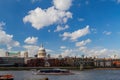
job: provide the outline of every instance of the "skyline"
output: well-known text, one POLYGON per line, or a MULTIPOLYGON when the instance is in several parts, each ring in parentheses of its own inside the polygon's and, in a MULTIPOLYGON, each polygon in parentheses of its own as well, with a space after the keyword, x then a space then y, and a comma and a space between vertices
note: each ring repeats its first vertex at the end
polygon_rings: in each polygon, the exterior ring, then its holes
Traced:
POLYGON ((5 1, 0 1, 0 12, 1 10, 0 17, 0 56, 4 56, 4 52, 7 51, 28 51, 30 56, 37 54, 38 48, 39 48, 41 44, 43 44, 48 54, 51 54, 51 56, 57 56, 61 54, 63 56, 80 56, 84 54, 86 56, 108 57, 114 57, 115 54, 118 57, 120 57, 120 47, 119 43, 120 37, 120 22, 119 24, 120 18, 120 0, 46 0, 48 1, 42 0, 13 0, 11 1, 7 0, 3 0, 5 1))

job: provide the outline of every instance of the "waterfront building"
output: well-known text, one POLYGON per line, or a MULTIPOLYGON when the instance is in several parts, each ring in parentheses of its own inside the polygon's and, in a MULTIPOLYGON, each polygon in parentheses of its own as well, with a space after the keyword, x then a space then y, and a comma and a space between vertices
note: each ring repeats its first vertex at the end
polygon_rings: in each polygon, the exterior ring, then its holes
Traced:
POLYGON ((18 57, 0 57, 0 68, 2 66, 3 67, 16 66, 16 67, 19 66, 24 66, 24 58, 18 57))
POLYGON ((120 59, 115 59, 113 62, 113 66, 116 67, 120 67, 120 59))
POLYGON ((94 66, 97 67, 113 67, 113 63, 114 59, 107 59, 101 58, 103 59, 96 58, 98 59, 94 59, 94 66))

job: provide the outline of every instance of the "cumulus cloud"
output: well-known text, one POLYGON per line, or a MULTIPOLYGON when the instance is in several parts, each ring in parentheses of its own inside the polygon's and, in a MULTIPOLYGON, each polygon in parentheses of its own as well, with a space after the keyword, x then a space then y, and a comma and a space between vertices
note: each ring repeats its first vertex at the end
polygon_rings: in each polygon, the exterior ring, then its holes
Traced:
POLYGON ((120 3, 120 0, 117 0, 117 3, 120 3))
POLYGON ((119 55, 120 50, 112 50, 104 48, 89 48, 85 46, 80 47, 75 49, 65 49, 65 50, 61 52, 62 53, 58 55, 62 55, 64 57, 68 56, 71 57, 76 57, 74 56, 81 57, 83 55, 87 57, 92 57, 105 58, 103 57, 108 58, 114 58, 115 54, 116 56, 116 58, 120 58, 120 53, 119 55))
POLYGON ((99 57, 103 58, 104 57, 109 58, 113 58, 114 55, 118 55, 116 56, 120 57, 119 52, 119 50, 111 50, 104 48, 94 48, 90 49, 86 47, 80 47, 79 50, 86 55, 90 57, 99 57))
POLYGON ((48 32, 51 32, 51 30, 48 30, 48 32))
POLYGON ((61 57, 68 57, 66 56, 73 57, 80 57, 85 53, 83 53, 77 48, 75 49, 65 49, 65 50, 60 53, 62 54, 58 54, 63 56, 61 57))
MULTIPOLYGON (((0 44, 3 45, 4 45, 8 48, 6 49, 11 49, 13 47, 17 47, 21 44, 17 41, 13 40, 13 35, 8 34, 4 31, 1 29, 0 30, 0 44)), ((5 25, 3 22, 1 25, 1 27, 5 25)))
POLYGON ((77 47, 84 46, 92 41, 89 39, 86 40, 80 41, 81 42, 76 42, 76 45, 77 47))
POLYGON ((35 44, 37 42, 38 38, 39 37, 29 37, 25 39, 24 42, 28 44, 35 44))
MULTIPOLYGON (((67 6, 69 4, 66 4, 67 1, 67 3, 72 1, 70 0, 58 0, 60 1, 54 0, 53 3, 54 1, 54 5, 53 6, 46 9, 42 9, 38 7, 36 9, 29 11, 28 15, 27 15, 23 18, 23 22, 25 23, 28 22, 32 24, 32 28, 33 27, 38 30, 51 25, 55 24, 64 23, 65 24, 69 18, 72 18, 72 13, 68 11, 66 11, 67 7, 65 10, 56 9, 56 5, 57 6, 59 1, 63 3, 63 5, 67 6)), ((61 5, 60 5, 61 7, 63 6, 61 5)))
POLYGON ((91 28, 91 32, 92 32, 96 34, 97 33, 97 29, 93 28, 91 28))
POLYGON ((56 8, 60 10, 68 10, 72 4, 72 0, 53 0, 53 3, 55 7, 56 8))
POLYGON ((105 31, 102 33, 106 35, 111 35, 112 33, 113 32, 105 31))
POLYGON ((39 47, 40 46, 32 45, 24 45, 23 48, 25 48, 28 52, 30 57, 32 57, 37 54, 39 47))
POLYGON ((58 32, 69 28, 68 24, 67 26, 66 24, 65 27, 63 27, 59 25, 58 25, 56 29, 55 31, 54 29, 54 32, 58 32))
POLYGON ((11 49, 13 47, 17 47, 21 44, 17 41, 14 41, 13 39, 13 35, 10 35, 8 34, 4 31, 0 30, 0 44, 3 45, 7 46, 8 49, 11 49))
POLYGON ((78 21, 82 22, 86 19, 83 18, 79 18, 78 21))
POLYGON ((64 57, 69 56, 73 53, 71 52, 73 52, 71 48, 71 50, 67 49, 65 51, 60 54, 64 57))
POLYGON ((39 2, 42 0, 31 0, 32 3, 39 2))
POLYGON ((60 49, 66 49, 66 46, 61 46, 60 49))
POLYGON ((7 52, 3 49, 0 49, 0 57, 1 57, 5 56, 5 52, 7 52))
POLYGON ((55 51, 52 51, 54 50, 49 49, 45 49, 47 53, 47 54, 55 51))
POLYGON ((5 23, 4 22, 0 22, 0 30, 4 28, 3 27, 5 26, 5 23))
POLYGON ((71 33, 69 32, 65 32, 61 35, 63 38, 63 40, 69 39, 73 41, 77 41, 77 39, 90 33, 89 26, 84 27, 86 28, 80 29, 71 33))

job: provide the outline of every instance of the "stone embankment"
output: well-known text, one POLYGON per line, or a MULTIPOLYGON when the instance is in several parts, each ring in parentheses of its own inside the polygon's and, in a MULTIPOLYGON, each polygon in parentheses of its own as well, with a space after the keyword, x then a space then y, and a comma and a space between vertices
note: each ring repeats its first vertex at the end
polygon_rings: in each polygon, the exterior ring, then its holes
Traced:
POLYGON ((46 78, 40 79, 38 80, 49 80, 47 77, 46 78))

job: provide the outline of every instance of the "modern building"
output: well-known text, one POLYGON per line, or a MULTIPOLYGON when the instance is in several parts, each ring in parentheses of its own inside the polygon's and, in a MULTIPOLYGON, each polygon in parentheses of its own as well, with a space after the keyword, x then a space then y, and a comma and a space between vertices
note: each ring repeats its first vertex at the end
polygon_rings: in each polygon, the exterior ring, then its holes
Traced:
POLYGON ((22 52, 18 51, 8 51, 5 53, 5 57, 23 57, 28 58, 28 52, 26 51, 20 51, 22 52))
POLYGON ((22 54, 18 51, 7 51, 5 54, 6 57, 20 57, 21 55, 22 54))
POLYGON ((0 68, 2 66, 3 67, 7 67, 14 66, 18 67, 19 66, 24 66, 24 58, 18 57, 0 57, 0 68))

